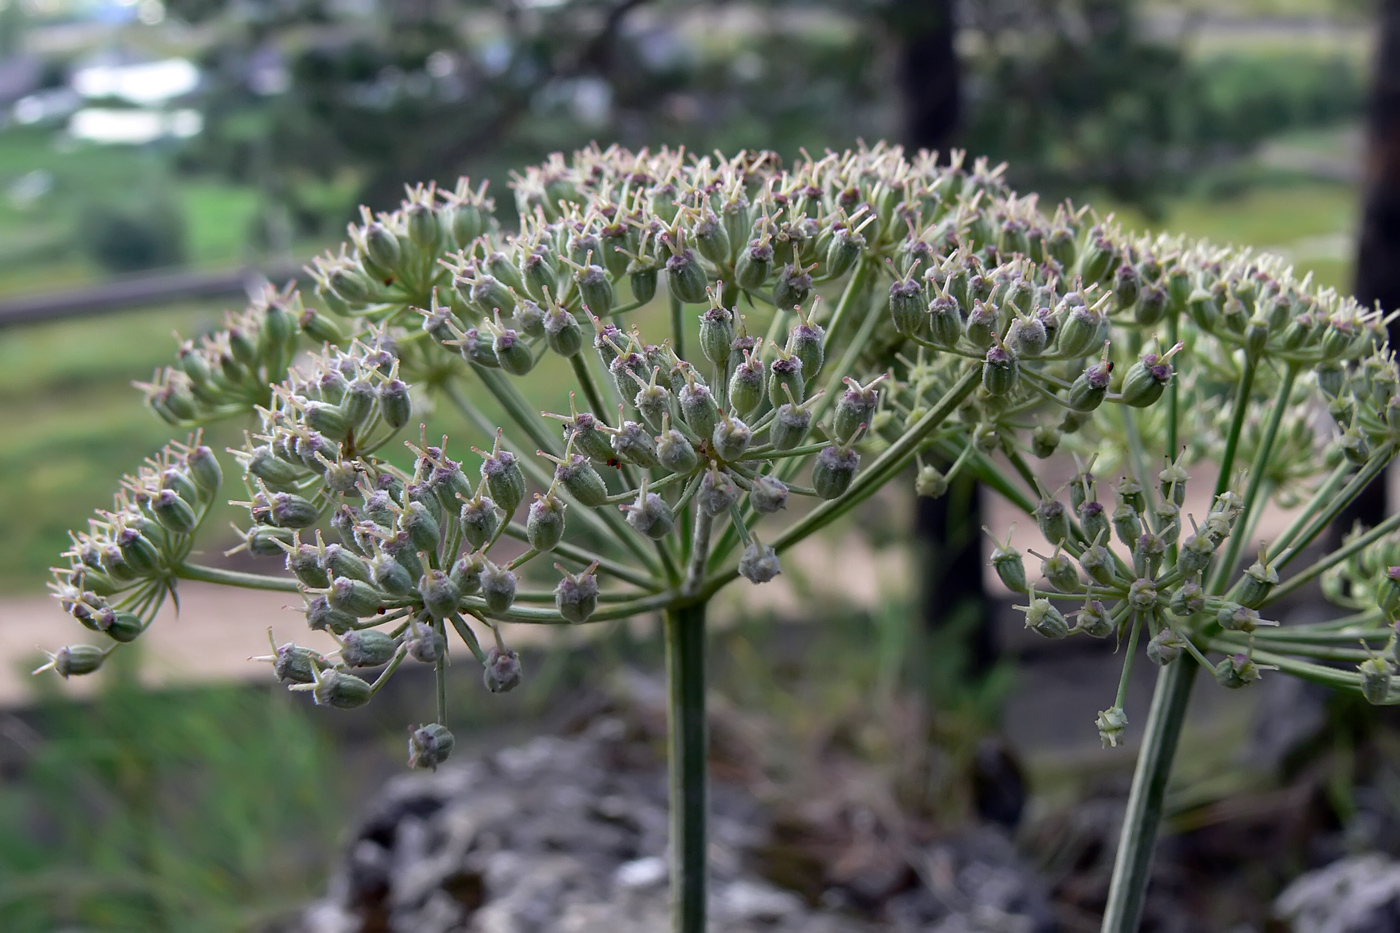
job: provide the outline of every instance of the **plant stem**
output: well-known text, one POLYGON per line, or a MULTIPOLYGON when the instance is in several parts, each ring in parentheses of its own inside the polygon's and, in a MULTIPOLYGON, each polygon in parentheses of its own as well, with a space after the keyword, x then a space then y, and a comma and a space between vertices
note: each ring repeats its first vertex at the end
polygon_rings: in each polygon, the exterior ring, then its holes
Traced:
MULTIPOLYGON (((580 504, 576 512, 580 518, 600 540, 618 542, 634 555, 653 573, 660 575, 661 566, 636 538, 636 534, 614 510, 589 508, 580 504)), ((489 436, 494 436, 495 429, 485 415, 463 396, 451 381, 443 384, 443 391, 458 409, 489 436)), ((543 488, 550 488, 552 480, 534 458, 522 456, 516 459, 523 471, 543 488)), ((485 378, 495 374, 478 366, 475 370, 485 378)), ((552 449, 552 445, 539 444, 544 449, 552 449)))
POLYGON ((1265 606, 1285 596, 1319 576, 1332 567, 1346 560, 1359 551, 1389 534, 1400 526, 1400 513, 1390 517, 1360 537, 1347 542, 1344 546, 1322 558, 1306 569, 1273 588, 1266 599, 1265 606))
POLYGON ((601 419, 606 423, 608 409, 605 404, 584 358, 581 351, 570 358, 570 363, 582 389, 588 404, 592 407, 595 417, 601 419))
MULTIPOLYGON (((576 561, 584 566, 596 561, 604 573, 652 592, 658 592, 664 588, 654 577, 579 546, 566 542, 561 542, 553 548, 556 555, 576 561)), ((521 541, 528 541, 528 536, 524 525, 518 522, 511 522, 504 530, 504 534, 521 541)))
POLYGON ((218 584, 245 588, 294 593, 299 591, 299 583, 294 577, 277 577, 227 570, 196 564, 182 563, 175 570, 175 575, 180 579, 218 584))
POLYGON ((666 659, 668 683, 668 703, 671 839, 672 933, 706 933, 707 794, 707 746, 705 696, 705 602, 700 602, 667 611, 665 618, 666 659))
POLYGON ((1136 933, 1145 897, 1166 788, 1175 752, 1185 719, 1192 686, 1199 665, 1189 657, 1183 656, 1162 669, 1159 675, 1132 783, 1101 929, 1102 933, 1136 933))
POLYGON ((1257 361, 1252 357, 1247 357, 1244 368, 1236 387, 1232 421, 1221 458, 1220 468, 1212 502, 1229 489, 1231 473, 1243 426, 1249 407, 1249 401, 1256 371, 1257 361))
POLYGON ((673 348, 678 357, 685 360, 685 329, 684 306, 673 292, 669 296, 669 303, 670 321, 672 330, 673 348))
MULTIPOLYGON (((1256 514, 1254 510, 1259 503, 1259 496, 1268 472, 1267 468, 1283 417, 1288 409, 1287 401, 1291 393, 1297 372, 1296 366, 1289 365, 1281 382, 1265 432, 1256 452, 1242 506, 1241 526, 1256 514)), ((1217 585, 1221 585, 1234 573, 1246 541, 1245 534, 1231 535, 1226 544, 1223 559, 1218 563, 1215 572, 1220 575, 1217 585)))

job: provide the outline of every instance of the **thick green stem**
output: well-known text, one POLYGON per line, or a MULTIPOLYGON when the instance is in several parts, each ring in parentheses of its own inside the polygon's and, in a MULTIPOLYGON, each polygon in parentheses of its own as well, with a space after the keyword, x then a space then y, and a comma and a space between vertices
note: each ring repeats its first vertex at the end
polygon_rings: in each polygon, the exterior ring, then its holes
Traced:
POLYGON ((1199 665, 1189 657, 1183 656, 1162 669, 1159 675, 1130 792, 1101 930, 1105 933, 1136 933, 1150 877, 1150 871, 1166 788, 1179 738, 1184 724, 1192 686, 1199 665))
POLYGON ((669 610, 665 617, 666 658, 668 682, 669 762, 670 777, 672 933, 706 933, 707 815, 707 741, 705 695, 705 602, 669 610))

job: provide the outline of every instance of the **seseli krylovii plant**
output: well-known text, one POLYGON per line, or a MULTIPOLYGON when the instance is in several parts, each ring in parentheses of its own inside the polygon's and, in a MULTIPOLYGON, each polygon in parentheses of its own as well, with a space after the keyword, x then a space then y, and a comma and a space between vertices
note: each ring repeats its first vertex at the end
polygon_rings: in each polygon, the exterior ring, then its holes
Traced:
MULTIPOLYGON (((1146 737, 1108 922, 1132 929, 1191 673, 1204 662, 1227 687, 1245 686, 1269 666, 1390 699, 1390 617, 1374 607, 1327 626, 1270 628, 1269 603, 1318 576, 1351 573, 1338 588, 1350 599, 1400 603, 1366 549, 1397 527, 1393 521, 1280 582, 1280 575, 1392 455, 1396 377, 1378 320, 1263 259, 1165 240, 1138 240, 1068 204, 1048 216, 1004 187, 998 170, 877 146, 782 166, 771 153, 707 157, 594 148, 529 169, 513 185, 518 214, 503 227, 484 188, 416 186, 400 209, 352 224, 346 246, 315 261, 316 299, 273 289, 217 333, 180 347, 177 362, 143 387, 153 410, 195 434, 152 457, 75 539, 52 586, 63 607, 104 642, 58 649, 44 666, 64 676, 94 672, 113 649, 140 636, 180 579, 302 593, 308 626, 331 633, 340 647, 329 655, 274 638, 268 660, 277 679, 328 707, 363 706, 404 663, 432 665, 438 685, 434 719, 410 731, 409 764, 434 768, 451 753, 443 673, 458 637, 497 693, 518 685, 524 673, 505 636, 510 624, 573 624, 663 613, 670 689, 675 929, 705 929, 705 604, 736 577, 763 584, 780 572, 780 555, 913 468, 919 493, 941 496, 954 472, 968 471, 1032 515, 1054 550, 1031 586, 1020 553, 999 546, 992 562, 1006 584, 1027 595, 1027 624, 1044 635, 1126 636, 1124 684, 1139 640, 1164 668, 1146 737), (273 572, 254 575, 191 562, 195 537, 228 472, 249 515, 237 549, 268 560, 273 572), (1052 496, 1026 461, 1064 448, 1122 474, 1107 505, 1087 465, 1068 485, 1068 504, 1052 496), (1241 575, 1234 570, 1271 495, 1309 502, 1241 575), (455 406, 478 431, 479 449, 426 436, 414 414, 430 398, 455 406), (197 427, 230 416, 251 419, 245 442, 222 467, 197 427), (1214 482, 1195 517, 1191 495, 1214 482), (385 456, 408 445, 407 469, 385 456)), ((1117 742, 1126 728, 1121 695, 1098 719, 1105 742, 1117 742)))

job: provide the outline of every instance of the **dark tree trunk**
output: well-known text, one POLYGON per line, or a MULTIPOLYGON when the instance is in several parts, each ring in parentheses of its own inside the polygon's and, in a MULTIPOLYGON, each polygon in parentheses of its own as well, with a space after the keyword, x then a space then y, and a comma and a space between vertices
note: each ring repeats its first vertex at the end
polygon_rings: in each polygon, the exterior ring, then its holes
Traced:
POLYGON ((952 0, 896 0, 889 13, 890 23, 900 44, 897 79, 899 83, 904 111, 903 135, 906 146, 915 149, 946 150, 953 142, 960 115, 959 69, 955 51, 955 27, 952 0))
MULTIPOLYGON (((937 499, 919 498, 916 529, 922 552, 919 558, 925 565, 921 598, 923 620, 933 629, 956 623, 967 624, 969 665, 975 673, 986 670, 994 662, 996 650, 985 604, 983 561, 979 531, 982 521, 978 486, 969 482, 955 482, 948 494, 937 499)), ((908 148, 946 151, 955 141, 960 113, 959 67, 955 49, 955 26, 952 0, 898 0, 889 7, 888 22, 898 44, 897 76, 903 105, 903 140, 908 148)))
MULTIPOLYGON (((1355 288, 1356 299, 1364 306, 1379 304, 1387 312, 1400 308, 1400 0, 1383 0, 1378 9, 1378 40, 1368 112, 1368 135, 1363 178, 1363 213, 1358 248, 1355 288)), ((1335 545, 1357 520, 1370 526, 1380 522, 1391 509, 1383 476, 1376 481, 1335 521, 1331 536, 1335 545)), ((1389 324, 1391 347, 1400 346, 1400 319, 1389 324)))

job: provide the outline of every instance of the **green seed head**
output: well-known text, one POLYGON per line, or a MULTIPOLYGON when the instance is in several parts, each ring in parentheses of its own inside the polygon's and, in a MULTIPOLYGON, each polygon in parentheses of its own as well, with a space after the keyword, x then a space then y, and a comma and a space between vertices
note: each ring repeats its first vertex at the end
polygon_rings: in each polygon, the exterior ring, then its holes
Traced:
MULTIPOLYGON (((386 633, 372 629, 347 632, 341 639, 340 657, 344 664, 350 667, 377 667, 386 663, 394 656, 398 647, 396 641, 386 633)), ((308 665, 308 679, 300 682, 310 682, 308 665)))
POLYGON ((488 689, 494 693, 508 692, 518 686, 522 679, 523 671, 518 655, 513 649, 493 647, 488 651, 484 669, 483 679, 488 689))
POLYGON ((409 743, 408 766, 414 769, 429 769, 433 771, 449 757, 455 744, 454 736, 446 727, 438 723, 431 723, 410 731, 409 743))

